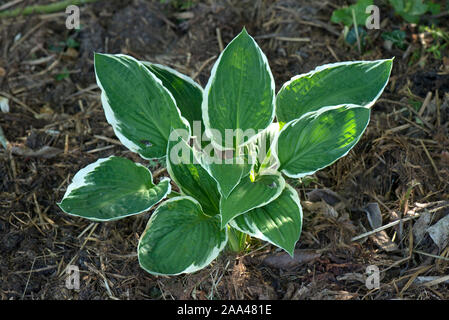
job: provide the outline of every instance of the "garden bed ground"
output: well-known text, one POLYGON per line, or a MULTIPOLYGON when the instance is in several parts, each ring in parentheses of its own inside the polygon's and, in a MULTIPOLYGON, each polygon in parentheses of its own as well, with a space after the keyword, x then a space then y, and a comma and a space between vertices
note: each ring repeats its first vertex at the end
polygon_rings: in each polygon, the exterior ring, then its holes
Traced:
MULTIPOLYGON (((363 54, 345 44, 341 36, 341 27, 330 22, 331 11, 344 5, 344 1, 255 0, 195 1, 191 7, 180 8, 181 1, 101 1, 81 7, 81 31, 68 30, 65 26, 66 13, 0 19, 0 95, 9 99, 10 112, 0 112, 0 125, 9 143, 8 150, 0 147, 0 299, 378 299, 449 299, 449 285, 440 279, 449 273, 449 246, 438 247, 425 231, 425 215, 433 225, 449 213, 449 57, 447 48, 439 59, 426 51, 425 37, 393 15, 386 6, 381 7, 382 29, 368 31, 368 42, 363 54), (93 70, 93 52, 124 53, 140 59, 165 64, 191 76, 204 87, 221 47, 239 33, 244 25, 267 55, 274 75, 277 89, 294 75, 307 72, 322 64, 350 60, 370 60, 395 57, 391 80, 380 100, 373 108, 371 121, 360 142, 346 157, 307 180, 289 180, 299 192, 304 208, 304 226, 294 260, 290 260, 272 246, 253 239, 247 251, 239 255, 223 254, 207 268, 197 273, 166 278, 149 275, 139 267, 136 255, 137 242, 152 212, 114 222, 96 223, 66 215, 57 206, 73 176, 78 170, 97 159, 114 154, 140 162, 164 176, 163 163, 145 161, 121 146, 105 119, 93 70), (401 218, 406 221, 357 241, 350 239, 371 230, 364 208, 370 203, 378 203, 384 225, 401 218), (380 35, 382 30, 391 30, 399 27, 406 29, 409 43, 408 50, 387 49, 380 35), (68 265, 79 266, 81 274, 80 290, 66 289, 65 270, 68 265), (380 270, 380 289, 368 289, 365 284, 366 267, 375 264, 380 270), (430 279, 438 283, 431 286, 422 284, 430 279)), ((19 5, 52 2, 24 0, 19 5)), ((448 32, 449 26, 446 16, 440 26, 448 32)))

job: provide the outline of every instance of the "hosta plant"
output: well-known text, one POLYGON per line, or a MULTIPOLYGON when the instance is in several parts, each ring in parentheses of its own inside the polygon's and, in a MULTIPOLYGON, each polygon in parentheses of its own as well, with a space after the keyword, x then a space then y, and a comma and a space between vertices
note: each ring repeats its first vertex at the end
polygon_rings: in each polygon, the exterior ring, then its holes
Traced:
POLYGON ((286 182, 285 177, 298 178, 310 175, 346 155, 359 140, 370 120, 370 109, 387 84, 392 66, 392 60, 356 61, 324 65, 311 72, 293 77, 275 94, 275 83, 266 57, 252 37, 244 29, 223 51, 214 65, 205 89, 190 78, 166 66, 137 60, 127 55, 95 54, 95 73, 106 118, 122 144, 145 159, 165 158, 169 177, 156 182, 146 167, 124 158, 113 156, 101 159, 79 171, 74 177, 59 205, 65 213, 97 221, 110 221, 145 212, 156 206, 138 243, 138 259, 142 268, 152 274, 174 275, 199 270, 215 259, 228 243, 237 243, 236 235, 247 235, 267 241, 292 255, 302 229, 302 211, 297 191, 286 182), (171 192, 171 183, 176 186, 178 192, 171 192))

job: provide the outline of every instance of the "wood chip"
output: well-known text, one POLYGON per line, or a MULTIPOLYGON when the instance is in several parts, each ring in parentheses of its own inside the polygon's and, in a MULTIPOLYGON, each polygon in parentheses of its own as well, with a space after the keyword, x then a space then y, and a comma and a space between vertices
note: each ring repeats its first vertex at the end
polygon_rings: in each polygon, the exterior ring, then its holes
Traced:
POLYGON ((274 268, 278 268, 287 270, 292 268, 297 267, 303 264, 309 263, 319 258, 322 255, 313 250, 308 250, 296 249, 294 252, 294 257, 292 258, 289 254, 285 253, 278 254, 274 255, 270 255, 265 258, 262 263, 270 267, 274 268))

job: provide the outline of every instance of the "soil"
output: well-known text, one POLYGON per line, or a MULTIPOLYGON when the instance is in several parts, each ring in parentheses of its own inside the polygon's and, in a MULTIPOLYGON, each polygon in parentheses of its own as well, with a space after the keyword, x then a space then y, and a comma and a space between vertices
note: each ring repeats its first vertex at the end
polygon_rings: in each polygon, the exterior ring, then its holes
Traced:
MULTIPOLYGON (((65 12, 0 19, 0 96, 9 98, 9 112, 0 112, 0 125, 9 144, 7 150, 0 146, 0 299, 15 299, 449 299, 449 286, 445 281, 430 286, 418 281, 426 275, 438 280, 449 272, 449 247, 438 247, 426 233, 418 240, 415 231, 420 216, 430 212, 433 224, 449 213, 449 59, 448 48, 442 50, 440 59, 427 51, 417 28, 407 28, 408 50, 387 47, 380 34, 406 25, 387 7, 382 7, 382 30, 368 30, 367 44, 362 53, 346 44, 341 34, 342 27, 330 22, 331 13, 346 1, 264 0, 226 0, 194 1, 187 8, 184 1, 127 1, 101 1, 80 6, 81 30, 70 30, 65 27, 65 12), (149 167, 154 172, 164 165, 155 161, 145 161, 121 145, 105 119, 93 70, 93 52, 124 53, 137 58, 167 65, 191 77, 204 86, 222 43, 226 45, 245 26, 268 57, 278 89, 293 76, 310 71, 323 64, 351 60, 370 60, 395 57, 391 80, 380 100, 374 106, 370 123, 360 142, 347 156, 308 179, 288 181, 298 190, 304 209, 303 231, 292 261, 274 247, 253 238, 247 251, 241 254, 224 253, 208 267, 196 273, 172 277, 153 277, 140 268, 135 254, 138 241, 151 212, 113 222, 96 223, 64 214, 57 205, 76 171, 100 158, 114 155, 126 157, 149 167), (403 222, 354 242, 352 238, 372 229, 366 208, 370 202, 379 205, 383 225, 404 218, 403 222), (66 268, 70 265, 78 266, 81 274, 80 290, 66 288, 66 268), (374 265, 380 269, 380 289, 368 289, 365 283, 366 267, 374 265)), ((51 2, 24 0, 18 6, 51 2)), ((447 17, 440 20, 440 27, 448 32, 447 17)))

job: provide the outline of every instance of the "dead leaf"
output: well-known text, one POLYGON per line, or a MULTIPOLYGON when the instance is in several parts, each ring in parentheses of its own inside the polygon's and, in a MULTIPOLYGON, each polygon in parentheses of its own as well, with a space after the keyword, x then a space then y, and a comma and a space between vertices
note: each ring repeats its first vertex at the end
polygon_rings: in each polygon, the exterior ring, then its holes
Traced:
POLYGON ((312 296, 312 300, 350 300, 355 298, 359 294, 355 293, 351 293, 347 291, 342 290, 338 291, 328 290, 330 289, 323 289, 317 296, 313 297, 312 296))
POLYGON ((64 53, 63 55, 68 58, 72 59, 76 59, 77 58, 79 54, 77 50, 73 48, 68 48, 64 53))
POLYGON ((413 228, 413 235, 414 233, 416 243, 420 243, 424 237, 424 236, 428 229, 431 222, 431 215, 428 211, 424 211, 416 222, 414 223, 413 228))
POLYGON ((287 288, 285 293, 282 299, 283 300, 291 300, 292 297, 296 288, 295 284, 291 282, 290 281, 287 285, 287 288))
POLYGON ((346 273, 346 274, 339 276, 338 276, 335 278, 339 281, 357 281, 365 284, 366 280, 366 276, 360 273, 346 273))
POLYGON ((443 59, 442 59, 444 67, 446 71, 449 71, 449 57, 445 57, 447 56, 443 57, 443 59))
POLYGON ((382 226, 382 217, 380 209, 378 203, 369 203, 362 209, 367 215, 367 217, 370 225, 373 230, 378 228, 382 226))
POLYGON ((8 146, 8 141, 7 141, 1 126, 0 127, 0 143, 6 150, 8 146))
POLYGON ((447 246, 449 245, 449 214, 443 218, 441 219, 436 223, 427 229, 427 232, 439 249, 442 250, 447 246))
POLYGON ((268 285, 264 285, 266 286, 248 286, 247 289, 252 295, 256 296, 258 300, 272 300, 277 298, 277 295, 273 287, 268 285))
POLYGON ((304 201, 302 204, 304 209, 313 213, 322 214, 325 216, 336 218, 338 217, 338 213, 334 208, 323 201, 318 202, 304 201))
POLYGON ((444 283, 449 284, 449 276, 437 277, 439 276, 418 276, 413 282, 419 285, 426 285, 428 286, 434 284, 444 283))
POLYGON ((48 104, 47 104, 40 108, 39 113, 40 114, 35 115, 35 118, 38 119, 51 120, 54 114, 54 111, 50 108, 48 104))
POLYGON ((280 254, 272 255, 267 256, 262 262, 264 264, 270 267, 274 268, 278 268, 286 270, 311 262, 317 259, 321 256, 321 253, 318 253, 313 250, 295 249, 293 258, 288 254, 284 252, 280 254))
POLYGON ((55 157, 64 151, 55 147, 45 146, 37 150, 33 150, 25 146, 13 146, 11 149, 12 154, 28 157, 39 157, 43 158, 48 159, 55 157))
POLYGON ((370 236, 370 239, 381 249, 387 252, 391 252, 396 251, 398 250, 398 246, 392 241, 384 230, 380 231, 375 234, 370 236))
POLYGON ((55 113, 54 112, 52 108, 47 104, 44 105, 44 106, 39 109, 41 110, 39 110, 42 115, 43 113, 51 115, 55 113))
POLYGON ((0 111, 4 113, 8 113, 10 110, 9 103, 9 99, 8 99, 4 97, 0 96, 0 111))
POLYGON ((313 284, 311 282, 308 286, 304 286, 302 287, 294 293, 290 300, 299 300, 303 299, 308 295, 310 290, 310 286, 313 284))
POLYGON ((329 189, 315 189, 305 194, 307 195, 307 199, 312 202, 318 202, 322 200, 326 202, 328 204, 332 206, 334 206, 338 203, 343 201, 342 197, 333 191, 329 189))
POLYGON ((194 13, 190 11, 184 11, 186 12, 181 12, 173 14, 174 17, 181 20, 186 20, 193 19, 194 17, 194 13))

